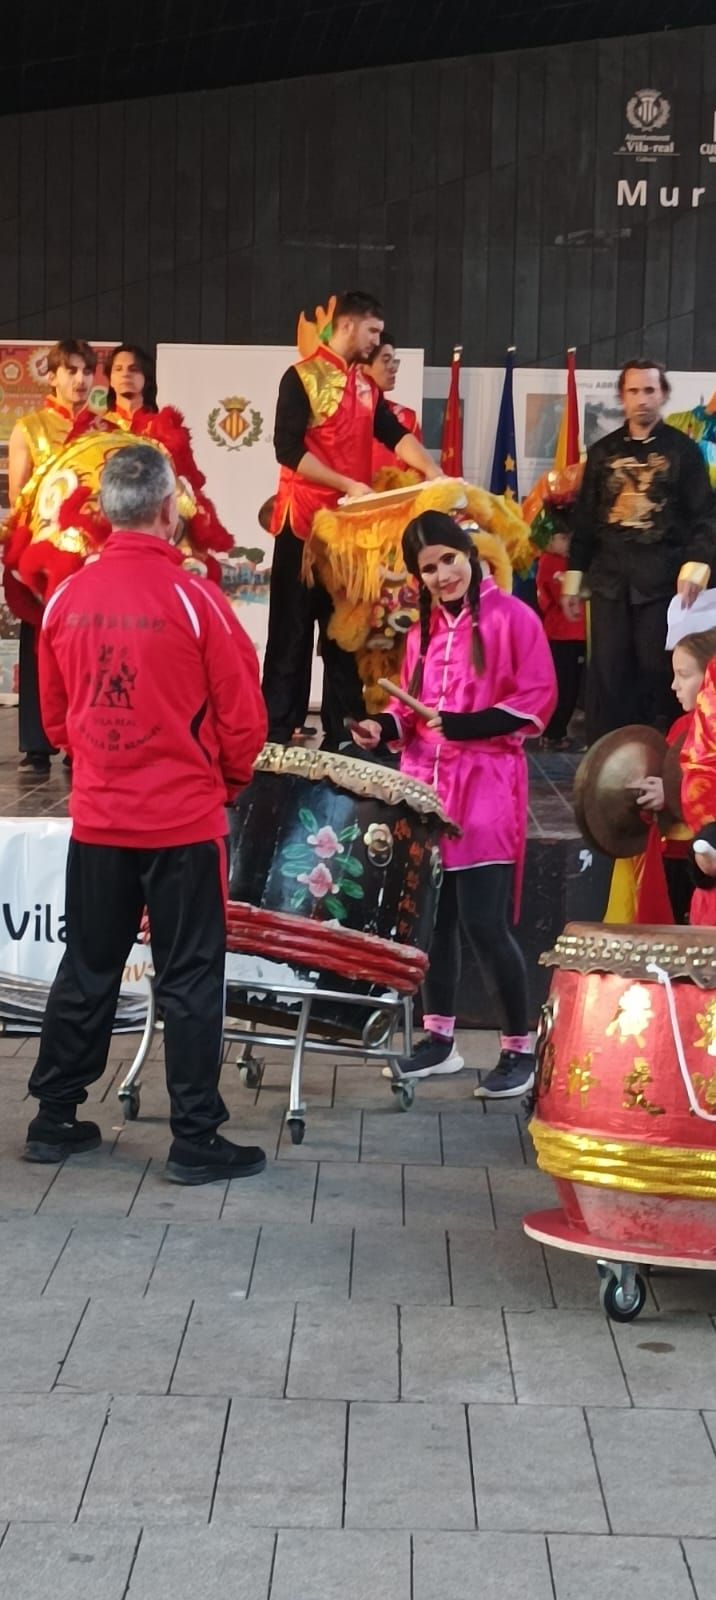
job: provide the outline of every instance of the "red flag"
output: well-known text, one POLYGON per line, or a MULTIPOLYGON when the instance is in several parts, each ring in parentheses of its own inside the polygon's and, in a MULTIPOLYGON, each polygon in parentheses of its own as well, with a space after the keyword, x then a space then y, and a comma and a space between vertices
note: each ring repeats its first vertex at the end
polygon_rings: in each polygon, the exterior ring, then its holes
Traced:
POLYGON ((560 429, 554 461, 554 469, 560 469, 580 462, 579 416, 576 381, 576 349, 570 348, 567 352, 567 396, 560 429))
POLYGON ((442 434, 440 464, 442 470, 447 476, 462 477, 462 423, 460 409, 459 383, 462 346, 455 346, 453 353, 449 390, 445 409, 442 434))

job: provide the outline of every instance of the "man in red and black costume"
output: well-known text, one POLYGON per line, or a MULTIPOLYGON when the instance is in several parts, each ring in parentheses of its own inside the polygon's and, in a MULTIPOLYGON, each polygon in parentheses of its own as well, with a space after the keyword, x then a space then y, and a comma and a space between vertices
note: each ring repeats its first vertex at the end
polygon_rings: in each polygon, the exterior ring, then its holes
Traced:
MULTIPOLYGON (((393 335, 384 329, 379 344, 364 365, 364 371, 377 387, 389 411, 404 428, 422 444, 422 433, 417 413, 414 409, 389 398, 395 388, 400 364, 393 335)), ((398 459, 394 451, 385 446, 378 438, 374 436, 372 456, 372 483, 376 478, 377 474, 386 470, 405 472, 406 464, 398 459)))
POLYGON ((299 361, 284 374, 279 390, 274 433, 275 452, 281 468, 271 530, 277 536, 272 567, 268 634, 262 687, 269 711, 269 739, 286 744, 305 716, 314 628, 318 622, 324 670, 324 746, 335 749, 345 740, 344 720, 349 717, 359 720, 364 713, 362 688, 353 657, 329 638, 327 631, 332 609, 331 598, 319 584, 310 589, 302 581, 303 548, 318 509, 335 506, 342 496, 358 497, 371 491, 373 437, 394 451, 400 462, 430 478, 440 476, 434 462, 410 431, 392 415, 375 385, 361 368, 379 344, 383 330, 383 309, 372 296, 358 291, 342 294, 336 302, 329 339, 310 358, 299 361))
MULTIPOLYGON (((60 451, 72 432, 93 420, 87 406, 94 379, 98 356, 85 340, 65 339, 54 344, 48 354, 47 363, 50 392, 39 409, 20 418, 13 428, 9 443, 9 499, 11 508, 32 480, 35 472, 60 451)), ((22 756, 20 768, 42 777, 50 772, 50 756, 55 753, 45 734, 40 714, 36 656, 37 634, 42 618, 42 606, 31 589, 18 578, 15 568, 15 554, 11 540, 5 552, 5 594, 9 608, 20 621, 19 680, 19 745, 22 756)))

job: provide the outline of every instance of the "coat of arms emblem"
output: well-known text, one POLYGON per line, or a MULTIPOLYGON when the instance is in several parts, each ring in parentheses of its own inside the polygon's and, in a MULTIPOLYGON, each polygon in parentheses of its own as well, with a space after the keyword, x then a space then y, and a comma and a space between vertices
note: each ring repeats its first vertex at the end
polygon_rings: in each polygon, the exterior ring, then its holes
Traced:
POLYGON ((234 450, 250 446, 257 442, 261 436, 263 425, 262 415, 250 406, 248 400, 240 396, 234 396, 224 399, 211 411, 207 420, 207 428, 212 441, 219 447, 234 450))

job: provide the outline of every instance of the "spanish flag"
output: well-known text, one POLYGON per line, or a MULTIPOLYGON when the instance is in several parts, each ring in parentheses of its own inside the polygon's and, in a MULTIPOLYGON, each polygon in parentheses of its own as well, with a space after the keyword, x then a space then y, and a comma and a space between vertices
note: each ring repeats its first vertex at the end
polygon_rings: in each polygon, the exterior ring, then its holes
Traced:
POLYGON ((576 347, 571 347, 567 352, 567 393, 554 460, 554 469, 557 470, 578 463, 580 459, 580 434, 576 379, 576 347))
POLYGON ((462 346, 454 346, 451 368, 450 383, 444 416, 441 446, 440 465, 444 475, 461 478, 463 474, 462 451, 462 419, 461 415, 459 386, 462 346))

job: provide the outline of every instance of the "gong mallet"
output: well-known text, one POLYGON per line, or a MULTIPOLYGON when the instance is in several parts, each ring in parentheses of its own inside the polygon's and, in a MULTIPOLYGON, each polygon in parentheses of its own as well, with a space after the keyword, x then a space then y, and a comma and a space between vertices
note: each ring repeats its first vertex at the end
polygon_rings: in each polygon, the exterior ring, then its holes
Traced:
POLYGON ((384 678, 378 678, 379 687, 403 703, 425 721, 435 720, 440 714, 437 708, 427 706, 415 698, 401 687, 384 678))

